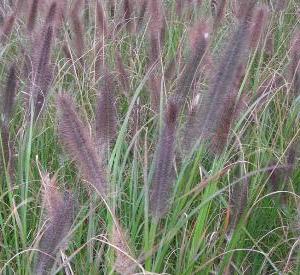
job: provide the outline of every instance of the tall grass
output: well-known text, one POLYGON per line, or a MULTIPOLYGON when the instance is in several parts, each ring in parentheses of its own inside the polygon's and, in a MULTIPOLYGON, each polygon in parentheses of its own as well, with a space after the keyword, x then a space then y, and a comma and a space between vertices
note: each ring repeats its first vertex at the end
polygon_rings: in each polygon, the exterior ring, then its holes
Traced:
POLYGON ((0 33, 1 114, 0 240, 0 274, 299 274, 300 267, 299 240, 299 141, 299 100, 299 18, 297 1, 249 1, 161 1, 82 1, 49 1, 2 1, 0 7, 3 18, 0 33))

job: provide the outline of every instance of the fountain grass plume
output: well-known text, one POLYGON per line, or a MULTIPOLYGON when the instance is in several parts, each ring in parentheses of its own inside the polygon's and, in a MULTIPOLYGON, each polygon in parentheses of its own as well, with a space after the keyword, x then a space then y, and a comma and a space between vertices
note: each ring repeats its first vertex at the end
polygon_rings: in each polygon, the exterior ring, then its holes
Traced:
POLYGON ((53 24, 55 20, 57 13, 57 2, 53 1, 49 8, 48 13, 46 17, 45 23, 47 24, 45 25, 52 24, 53 24))
POLYGON ((31 7, 29 11, 27 22, 27 29, 30 33, 34 30, 36 23, 38 12, 39 0, 32 0, 31 7))
POLYGON ((112 74, 106 70, 103 78, 102 79, 102 84, 100 89, 99 96, 96 108, 95 121, 96 142, 97 146, 101 151, 106 148, 107 149, 116 136, 117 132, 117 116, 115 106, 115 92, 112 74))
POLYGON ((95 144, 89 132, 89 129, 86 127, 78 116, 74 101, 68 94, 62 93, 57 98, 57 105, 59 117, 59 124, 58 129, 60 140, 67 153, 75 163, 80 172, 85 180, 97 190, 102 198, 106 197, 108 193, 108 186, 106 177, 106 173, 101 157, 97 152, 95 144))
POLYGON ((178 100, 183 104, 187 98, 189 94, 190 89, 199 65, 205 54, 209 41, 209 33, 210 33, 208 25, 202 22, 195 24, 190 31, 189 35, 190 41, 190 53, 182 73, 178 80, 175 93, 178 100))
POLYGON ((30 86, 29 95, 33 101, 34 105, 34 119, 36 120, 40 114, 45 103, 46 98, 48 94, 52 80, 53 74, 53 69, 51 63, 50 64, 52 45, 53 41, 54 29, 52 25, 48 25, 46 28, 45 33, 42 33, 43 40, 40 48, 32 49, 34 52, 32 74, 32 78, 30 82, 30 86))
POLYGON ((168 101, 164 115, 164 125, 158 141, 154 159, 154 172, 150 192, 150 211, 153 217, 157 220, 161 218, 167 213, 172 186, 173 180, 173 162, 175 155, 175 151, 176 129, 179 110, 178 102, 173 98, 168 101))
MULTIPOLYGON (((187 137, 192 140, 190 143, 190 150, 194 145, 198 138, 202 141, 208 141, 212 139, 217 140, 219 135, 222 131, 222 129, 227 129, 230 115, 232 112, 232 107, 228 107, 228 103, 234 104, 238 91, 235 86, 236 84, 236 79, 240 69, 244 64, 248 56, 251 32, 250 24, 255 4, 255 1, 248 1, 250 2, 245 2, 241 10, 242 17, 234 34, 223 52, 221 60, 212 80, 208 91, 204 93, 201 99, 197 114, 199 120, 195 120, 195 124, 193 128, 195 132, 194 137, 187 137)), ((211 151, 215 151, 213 147, 211 151)))
POLYGON ((59 250, 64 248, 67 243, 66 239, 73 223, 75 214, 75 202, 74 198, 70 192, 61 193, 58 189, 55 177, 51 178, 46 174, 42 176, 42 182, 44 190, 43 195, 44 205, 46 212, 46 221, 45 228, 42 234, 42 236, 39 242, 39 253, 36 261, 35 272, 34 274, 40 275, 49 274, 52 267, 58 254, 59 250))
POLYGON ((164 8, 163 3, 159 0, 155 0, 148 2, 148 6, 150 19, 149 25, 150 47, 150 66, 157 62, 161 54, 162 50, 162 46, 164 38, 165 21, 164 17, 163 8, 164 8))
POLYGON ((84 39, 83 28, 83 24, 80 17, 80 12, 82 8, 82 0, 76 0, 71 10, 70 19, 71 20, 74 37, 74 46, 76 50, 76 52, 77 58, 81 58, 79 62, 83 63, 82 57, 84 52, 84 39))

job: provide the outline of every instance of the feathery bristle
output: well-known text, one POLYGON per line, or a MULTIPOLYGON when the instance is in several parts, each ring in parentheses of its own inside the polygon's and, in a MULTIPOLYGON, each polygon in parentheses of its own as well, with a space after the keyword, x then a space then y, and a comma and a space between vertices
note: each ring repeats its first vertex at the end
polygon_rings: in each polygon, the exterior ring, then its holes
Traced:
POLYGON ((97 0, 96 4, 97 20, 97 30, 99 35, 107 36, 108 32, 108 25, 107 20, 104 9, 103 8, 102 3, 98 0, 97 0))
POLYGON ((44 199, 47 216, 46 228, 42 235, 39 245, 39 249, 40 251, 37 258, 35 270, 35 274, 41 275, 48 274, 53 265, 58 252, 62 248, 66 245, 66 239, 73 223, 75 212, 75 201, 73 197, 69 192, 65 192, 64 194, 60 193, 57 186, 55 177, 51 179, 48 174, 43 175, 42 181, 44 188, 44 199))
POLYGON ((176 130, 177 120, 179 112, 179 107, 177 103, 174 99, 170 99, 167 105, 165 114, 164 115, 164 125, 158 143, 156 150, 155 157, 155 165, 151 188, 150 195, 150 210, 153 217, 157 220, 161 218, 167 213, 170 194, 172 186, 173 178, 173 162, 175 155, 175 146, 176 130))
POLYGON ((32 2, 29 14, 28 13, 27 30, 30 32, 32 32, 34 29, 36 22, 38 12, 39 0, 32 0, 32 2))
POLYGON ((116 136, 117 130, 116 126, 117 124, 117 117, 115 107, 114 87, 113 82, 112 75, 108 72, 106 72, 103 78, 103 84, 100 93, 96 109, 96 119, 95 124, 97 144, 99 148, 107 148, 116 136))
POLYGON ((74 101, 66 94, 62 94, 57 97, 57 102, 59 114, 59 135, 65 149, 69 155, 75 162, 85 180, 87 180, 99 193, 104 199, 108 192, 108 186, 106 177, 106 173, 99 155, 97 154, 96 147, 89 133, 88 129, 78 117, 74 101))
MULTIPOLYGON (((82 7, 82 0, 76 0, 71 11, 71 20, 73 29, 74 37, 74 46, 76 50, 77 57, 79 58, 83 56, 84 50, 84 41, 83 26, 79 15, 82 7)), ((83 63, 83 61, 81 58, 81 63, 83 63)))

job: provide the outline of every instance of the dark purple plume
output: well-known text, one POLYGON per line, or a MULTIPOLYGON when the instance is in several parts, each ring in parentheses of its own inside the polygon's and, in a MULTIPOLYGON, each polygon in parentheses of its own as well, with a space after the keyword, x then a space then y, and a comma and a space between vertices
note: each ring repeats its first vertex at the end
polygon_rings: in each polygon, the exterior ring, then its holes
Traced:
POLYGON ((48 13, 46 17, 45 23, 48 24, 54 24, 56 18, 57 12, 57 4, 54 0, 50 6, 49 11, 48 9, 48 13))
MULTIPOLYGON (((46 26, 45 32, 36 38, 38 47, 32 49, 33 53, 32 62, 32 68, 31 79, 30 79, 28 95, 31 99, 33 103, 34 109, 34 119, 37 119, 42 110, 43 107, 51 85, 53 72, 53 68, 51 62, 51 52, 53 41, 54 29, 52 25, 46 26), (37 41, 41 38, 41 41, 37 41)), ((29 102, 29 110, 30 108, 30 100, 29 102)))
POLYGON ((80 17, 80 12, 82 9, 82 0, 76 0, 72 8, 71 13, 70 19, 72 24, 74 39, 73 38, 74 44, 74 48, 75 46, 77 58, 81 58, 79 62, 83 63, 82 57, 84 52, 84 39, 83 28, 83 24, 80 17))
POLYGON ((173 180, 173 162, 175 155, 175 151, 176 129, 178 116, 179 112, 179 108, 178 103, 174 99, 170 99, 167 104, 165 113, 164 114, 164 124, 157 146, 155 154, 154 165, 154 171, 150 193, 150 210, 153 217, 157 220, 161 218, 167 213, 168 207, 173 180))
POLYGON ((108 186, 106 176, 106 172, 103 165, 103 162, 96 149, 96 146, 89 132, 89 130, 83 123, 78 116, 78 112, 76 109, 75 104, 71 97, 66 94, 60 94, 57 99, 57 104, 59 116, 59 128, 58 126, 59 136, 64 148, 70 157, 74 160, 77 167, 81 173, 84 179, 88 181, 99 193, 102 198, 106 198, 108 191, 108 186))
POLYGON ((96 143, 98 147, 101 151, 108 148, 111 143, 116 136, 117 132, 117 116, 115 106, 115 95, 113 79, 112 75, 107 71, 106 71, 104 76, 102 80, 102 83, 97 104, 96 109, 95 127, 96 133, 96 143))
POLYGON ((42 176, 42 181, 44 189, 44 202, 46 213, 46 225, 39 243, 39 249, 40 251, 37 258, 35 269, 35 274, 42 275, 49 274, 52 267, 58 254, 59 250, 68 244, 66 239, 69 233, 75 217, 75 200, 73 196, 70 192, 66 192, 62 193, 58 190, 55 177, 51 178, 47 174, 42 176))
POLYGON ((159 0, 154 0, 149 2, 148 3, 149 12, 150 18, 149 26, 150 46, 150 65, 152 65, 158 61, 162 51, 162 46, 164 39, 165 22, 164 13, 164 8, 163 3, 159 0))
POLYGON ((27 22, 27 29, 30 33, 31 32, 33 31, 36 24, 37 16, 38 12, 39 0, 32 0, 31 7, 29 11, 27 22))
POLYGON ((193 147, 198 139, 202 141, 210 141, 213 139, 217 140, 219 135, 224 130, 228 131, 228 122, 232 116, 234 106, 232 106, 235 102, 238 91, 236 88, 236 80, 241 68, 245 63, 248 57, 251 32, 250 31, 250 24, 254 7, 254 2, 248 1, 242 9, 243 15, 235 33, 233 35, 224 52, 210 86, 208 91, 204 93, 201 99, 197 114, 199 120, 195 120, 194 131, 194 135, 187 137, 189 146, 189 150, 193 147))
POLYGON ((209 34, 210 32, 208 27, 205 23, 201 22, 194 25, 190 31, 190 48, 191 50, 187 61, 179 79, 177 83, 176 91, 176 95, 181 103, 184 103, 188 95, 193 81, 199 65, 203 58, 205 54, 208 45, 209 39, 209 34))

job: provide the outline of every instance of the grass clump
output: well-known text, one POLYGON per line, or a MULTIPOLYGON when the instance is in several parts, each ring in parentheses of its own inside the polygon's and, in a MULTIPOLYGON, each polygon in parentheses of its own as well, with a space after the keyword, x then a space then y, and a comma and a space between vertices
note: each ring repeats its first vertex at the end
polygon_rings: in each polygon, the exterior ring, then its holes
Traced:
POLYGON ((4 1, 0 5, 1 24, 0 37, 1 48, 0 55, 1 96, 0 245, 0 274, 268 274, 298 274, 300 269, 299 238, 299 209, 300 98, 299 15, 297 1, 270 1, 161 1, 92 1, 47 1, 4 1))

